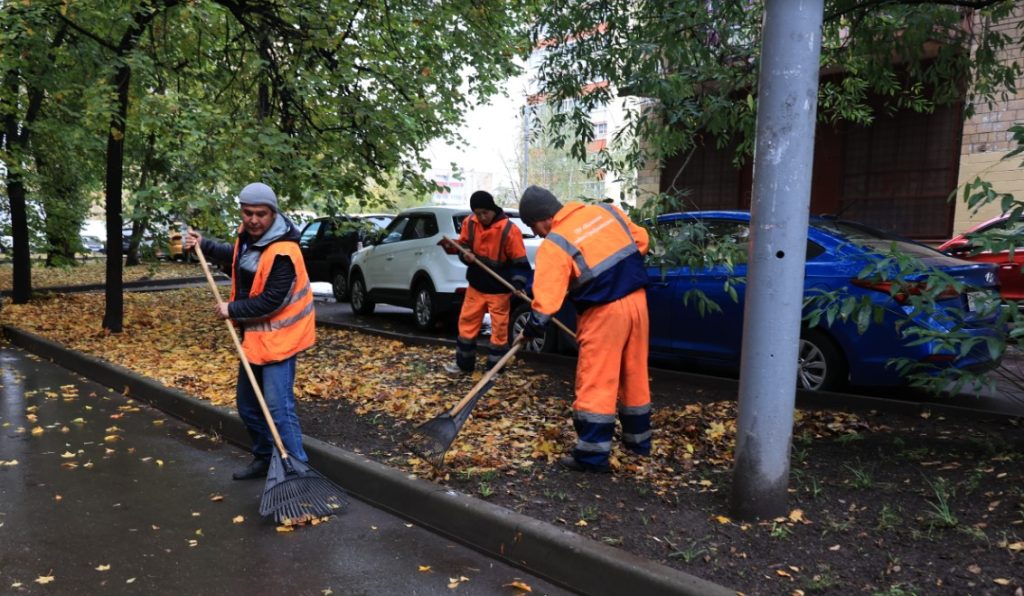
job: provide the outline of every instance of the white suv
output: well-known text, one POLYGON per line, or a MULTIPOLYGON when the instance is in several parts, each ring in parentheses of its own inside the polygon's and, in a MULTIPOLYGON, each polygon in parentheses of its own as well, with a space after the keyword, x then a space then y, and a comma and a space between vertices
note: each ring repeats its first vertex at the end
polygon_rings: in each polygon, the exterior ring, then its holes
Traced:
MULTIPOLYGON (((353 311, 361 316, 371 314, 378 302, 414 309, 416 325, 424 331, 433 328, 442 315, 459 312, 466 289, 466 268, 453 249, 444 249, 442 241, 443 236, 457 240, 464 218, 472 212, 466 208, 443 207, 419 207, 400 212, 383 232, 379 240, 353 254, 349 274, 350 299, 353 311)), ((517 211, 505 211, 522 232, 531 264, 540 241, 518 217, 517 211)))

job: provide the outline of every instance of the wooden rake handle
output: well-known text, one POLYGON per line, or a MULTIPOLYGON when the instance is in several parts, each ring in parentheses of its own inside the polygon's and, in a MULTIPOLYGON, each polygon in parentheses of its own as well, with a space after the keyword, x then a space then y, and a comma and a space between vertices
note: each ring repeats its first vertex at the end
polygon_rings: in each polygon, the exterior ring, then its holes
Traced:
MULTIPOLYGON (((474 264, 480 267, 520 298, 528 303, 531 302, 531 297, 521 290, 516 288, 504 278, 488 266, 479 260, 473 253, 446 236, 443 236, 443 240, 452 245, 464 255, 473 255, 474 259, 474 264)), ((576 341, 576 334, 558 319, 552 316, 551 320, 556 326, 576 341)))
POLYGON ((491 369, 487 371, 468 393, 449 411, 449 415, 456 416, 489 381, 500 371, 524 344, 524 337, 520 334, 514 342, 512 346, 495 364, 491 369))
MULTIPOLYGON (((283 460, 289 457, 265 400, 260 386, 257 381, 248 359, 244 353, 237 331, 229 318, 224 320, 229 331, 241 362, 256 396, 275 443, 283 460)), ((205 275, 218 305, 222 306, 223 302, 199 242, 194 247, 205 275)))

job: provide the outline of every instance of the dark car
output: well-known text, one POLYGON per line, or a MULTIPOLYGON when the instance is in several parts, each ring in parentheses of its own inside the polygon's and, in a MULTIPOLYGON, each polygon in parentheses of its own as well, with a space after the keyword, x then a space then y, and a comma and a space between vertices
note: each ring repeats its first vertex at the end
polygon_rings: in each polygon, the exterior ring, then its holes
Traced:
POLYGON ((312 220, 305 225, 301 233, 300 246, 311 282, 331 282, 334 298, 340 302, 347 300, 349 295, 348 282, 348 273, 352 254, 366 244, 384 228, 379 223, 389 221, 387 216, 338 215, 333 217, 323 217, 312 220))
POLYGON ((105 245, 98 237, 89 235, 84 235, 79 238, 84 249, 90 253, 96 254, 97 253, 105 253, 106 251, 105 245))
POLYGON ((1011 221, 1010 216, 1004 215, 977 225, 966 232, 951 239, 939 246, 940 251, 960 259, 984 263, 991 263, 997 266, 997 274, 1000 286, 1001 297, 1011 300, 1024 300, 1024 271, 1021 266, 1024 262, 1024 246, 1019 246, 1011 253, 1008 249, 994 250, 986 250, 977 239, 984 233, 994 241, 1015 240, 1024 245, 1024 220, 1011 221))
MULTIPOLYGON (((937 333, 948 332, 949 321, 915 311, 904 303, 906 296, 892 295, 887 284, 874 284, 859 278, 859 273, 893 247, 928 267, 943 271, 966 285, 965 293, 951 292, 940 295, 937 307, 958 313, 962 331, 976 337, 999 337, 1003 332, 992 317, 974 313, 976 293, 996 290, 996 277, 993 265, 967 262, 949 257, 929 247, 855 223, 826 218, 810 218, 804 283, 805 297, 828 291, 842 291, 881 307, 884 317, 861 333, 853 321, 804 328, 801 333, 798 370, 798 386, 805 389, 833 390, 848 383, 864 386, 900 385, 906 382, 890 364, 895 358, 980 371, 997 366, 986 349, 973 349, 966 355, 955 354, 939 340, 917 342, 902 334, 900 324, 909 316, 916 325, 937 333)), ((648 267, 647 299, 650 322, 650 360, 656 364, 736 373, 739 367, 743 325, 745 284, 734 285, 738 299, 731 298, 724 283, 727 278, 746 279, 747 263, 741 257, 730 274, 726 266, 713 263, 703 267, 648 267), (692 302, 684 306, 685 295, 698 288, 722 310, 701 315, 692 302)), ((720 212, 675 213, 658 217, 658 226, 682 230, 686 224, 701 223, 709 240, 734 243, 743 255, 748 248, 750 212, 720 212)), ((512 325, 521 327, 529 308, 519 308, 512 325)), ((553 336, 561 332, 549 328, 544 349, 550 349, 553 336)))

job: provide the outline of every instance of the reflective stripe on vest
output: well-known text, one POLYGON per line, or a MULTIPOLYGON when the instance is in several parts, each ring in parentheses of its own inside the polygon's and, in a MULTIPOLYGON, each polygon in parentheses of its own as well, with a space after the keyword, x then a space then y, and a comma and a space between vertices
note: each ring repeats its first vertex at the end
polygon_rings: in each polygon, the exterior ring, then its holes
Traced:
MULTIPOLYGON (((551 241, 569 255, 579 270, 580 274, 571 284, 571 289, 577 289, 613 267, 624 259, 633 254, 639 252, 635 242, 631 242, 592 267, 587 264, 583 255, 577 246, 560 234, 552 232, 545 239, 551 241)), ((622 228, 627 238, 633 239, 627 222, 613 208, 606 204, 597 204, 612 215, 622 228)), ((583 240, 612 224, 613 220, 607 220, 581 235, 579 240, 583 240)))

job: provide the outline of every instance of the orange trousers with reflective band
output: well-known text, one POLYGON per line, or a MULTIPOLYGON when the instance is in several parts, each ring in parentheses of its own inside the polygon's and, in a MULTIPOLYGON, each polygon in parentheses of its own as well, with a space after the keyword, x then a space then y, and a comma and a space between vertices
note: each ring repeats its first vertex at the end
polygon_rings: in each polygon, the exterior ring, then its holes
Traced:
POLYGON ((475 340, 481 329, 485 312, 489 312, 491 317, 491 346, 498 347, 506 347, 508 343, 508 331, 510 312, 510 293, 491 294, 479 292, 472 287, 467 287, 458 322, 458 329, 459 337, 471 341, 475 340))
POLYGON ((642 288, 614 302, 589 308, 579 317, 577 335, 579 347, 574 410, 594 414, 615 415, 618 403, 623 407, 638 407, 650 404, 650 392, 648 374, 649 327, 646 291, 642 288))

